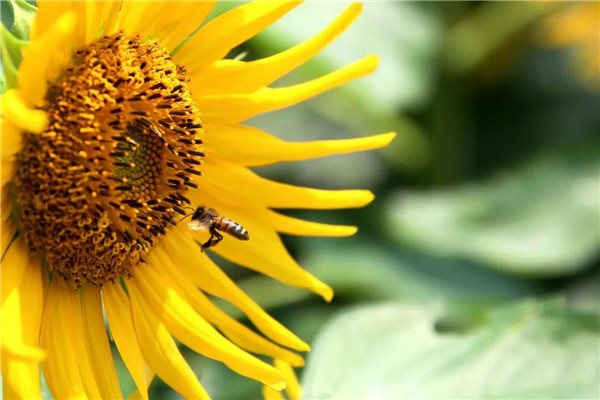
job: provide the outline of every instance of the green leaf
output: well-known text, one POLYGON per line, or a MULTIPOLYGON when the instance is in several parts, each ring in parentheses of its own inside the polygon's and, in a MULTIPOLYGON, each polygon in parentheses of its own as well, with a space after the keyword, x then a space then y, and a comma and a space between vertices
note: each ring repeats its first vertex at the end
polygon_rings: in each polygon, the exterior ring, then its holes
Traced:
MULTIPOLYGON (((0 94, 5 92, 6 90, 6 78, 4 72, 4 67, 2 62, 0 62, 0 94)), ((1 57, 0 59, 1 61, 1 57)))
POLYGON ((596 313, 600 318, 600 271, 597 270, 590 274, 587 274, 577 279, 568 286, 566 292, 567 305, 572 309, 590 313, 596 313))
POLYGON ((1 48, 2 56, 2 78, 0 88, 2 93, 9 89, 17 86, 17 73, 22 57, 21 52, 22 48, 28 44, 31 24, 37 8, 31 4, 23 0, 10 0, 3 2, 2 19, 2 23, 0 27, 1 48), (10 5, 10 9, 7 9, 6 4, 10 5))
POLYGON ((598 352, 599 329, 597 318, 586 315, 569 313, 559 303, 552 301, 539 302, 531 300, 495 309, 487 315, 487 324, 463 334, 437 332, 435 326, 438 313, 434 307, 392 304, 364 307, 343 314, 331 321, 318 338, 308 359, 303 382, 305 399, 431 399, 435 398, 486 399, 547 398, 597 398, 599 394, 598 378, 600 371, 598 352))
POLYGON ((600 188, 598 173, 600 163, 596 156, 580 152, 569 155, 554 153, 483 182, 450 189, 427 192, 404 192, 391 197, 387 207, 388 227, 393 236, 401 241, 433 254, 471 259, 500 270, 521 275, 547 277, 569 274, 587 267, 600 250, 600 210, 598 206, 598 195, 600 188))
POLYGON ((299 258, 300 264, 320 279, 330 285, 335 291, 334 300, 349 301, 384 301, 394 299, 428 300, 435 299, 483 299, 487 301, 538 295, 547 289, 542 284, 530 280, 526 281, 458 261, 438 259, 425 255, 403 251, 395 247, 382 245, 380 241, 372 238, 373 233, 359 231, 358 235, 343 240, 319 238, 302 240, 306 243, 306 250, 300 253, 305 255, 299 258))
POLYGON ((3 91, 17 86, 17 75, 18 67, 22 59, 21 50, 28 42, 18 38, 8 31, 4 24, 0 24, 0 32, 2 60, 3 73, 4 77, 3 91))
POLYGON ((37 8, 23 0, 9 0, 8 2, 12 8, 13 16, 13 24, 11 28, 11 31, 16 38, 23 40, 28 40, 29 38, 31 24, 37 8))

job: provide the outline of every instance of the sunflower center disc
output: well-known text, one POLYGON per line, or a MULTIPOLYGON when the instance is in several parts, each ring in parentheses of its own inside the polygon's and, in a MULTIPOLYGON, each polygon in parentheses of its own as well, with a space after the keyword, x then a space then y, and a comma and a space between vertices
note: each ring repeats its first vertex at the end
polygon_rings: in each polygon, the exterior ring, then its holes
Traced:
POLYGON ((74 54, 72 64, 49 86, 44 109, 49 117, 49 128, 42 134, 25 133, 23 147, 17 157, 17 170, 14 178, 20 229, 32 251, 43 257, 49 269, 68 281, 76 288, 89 283, 100 288, 107 281, 115 282, 120 276, 129 276, 161 235, 184 213, 182 206, 190 201, 184 196, 189 187, 195 187, 194 177, 198 175, 202 157, 202 126, 196 109, 187 88, 185 70, 172 62, 168 51, 155 42, 140 43, 139 37, 127 37, 119 33, 98 38, 74 54))

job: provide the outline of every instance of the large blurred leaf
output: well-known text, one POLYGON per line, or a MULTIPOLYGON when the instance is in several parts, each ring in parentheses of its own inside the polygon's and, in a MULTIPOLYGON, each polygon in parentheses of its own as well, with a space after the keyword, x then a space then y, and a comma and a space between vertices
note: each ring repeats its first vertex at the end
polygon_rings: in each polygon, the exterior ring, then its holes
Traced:
POLYGON ((555 302, 524 301, 518 304, 497 309, 488 314, 488 324, 466 334, 440 334, 434 329, 437 313, 433 308, 392 304, 360 308, 343 314, 331 322, 318 339, 309 357, 303 381, 305 399, 398 399, 467 398, 479 399, 520 398, 597 398, 600 393, 598 379, 600 368, 598 353, 599 334, 598 319, 586 315, 570 314, 555 302))
POLYGON ((486 301, 537 295, 549 289, 538 282, 526 281, 480 268, 472 263, 441 259, 384 245, 376 240, 370 240, 374 233, 359 233, 356 237, 340 239, 309 239, 302 241, 308 243, 305 255, 300 258, 301 265, 325 282, 332 286, 335 292, 334 301, 382 301, 395 299, 430 300, 435 299, 443 301, 449 299, 479 299, 486 301))
POLYGON ((520 274, 536 276, 554 276, 573 272, 588 266, 600 248, 600 213, 599 204, 600 182, 598 176, 599 162, 596 157, 581 153, 569 157, 556 153, 484 182, 450 189, 427 192, 404 192, 392 197, 388 205, 389 229, 396 238, 431 253, 470 258, 502 270, 520 274))
POLYGON ((567 287, 566 294, 567 301, 570 308, 591 313, 595 313, 600 316, 600 271, 596 269, 593 273, 583 276, 573 282, 567 287))

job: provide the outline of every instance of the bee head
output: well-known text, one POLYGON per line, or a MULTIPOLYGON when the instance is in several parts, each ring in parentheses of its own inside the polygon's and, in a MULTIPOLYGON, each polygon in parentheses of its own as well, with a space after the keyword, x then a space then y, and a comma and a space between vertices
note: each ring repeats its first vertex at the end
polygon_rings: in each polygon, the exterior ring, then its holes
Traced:
POLYGON ((191 216, 192 218, 191 219, 193 220, 201 218, 204 215, 205 211, 203 206, 201 206, 194 210, 192 207, 184 207, 184 209, 188 209, 192 211, 191 213, 184 215, 184 217, 179 220, 179 222, 183 221, 186 218, 191 216))
POLYGON ((206 208, 203 206, 199 206, 194 212, 191 219, 193 220, 197 220, 201 219, 205 216, 206 212, 206 208))

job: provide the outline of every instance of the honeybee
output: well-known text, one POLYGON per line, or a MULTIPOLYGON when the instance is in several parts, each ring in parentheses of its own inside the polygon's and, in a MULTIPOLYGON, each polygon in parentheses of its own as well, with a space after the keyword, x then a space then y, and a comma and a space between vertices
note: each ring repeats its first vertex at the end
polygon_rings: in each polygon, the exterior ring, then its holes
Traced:
POLYGON ((208 248, 216 246, 223 238, 219 231, 224 232, 240 240, 249 240, 249 234, 247 230, 238 223, 228 218, 220 216, 215 209, 199 206, 190 214, 186 215, 183 219, 191 215, 191 220, 188 224, 189 227, 194 230, 203 230, 208 229, 211 236, 201 247, 202 252, 203 251, 208 248))

